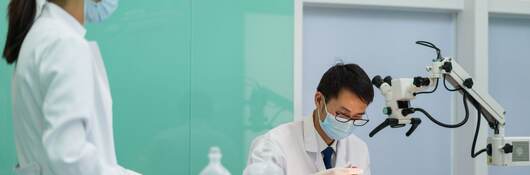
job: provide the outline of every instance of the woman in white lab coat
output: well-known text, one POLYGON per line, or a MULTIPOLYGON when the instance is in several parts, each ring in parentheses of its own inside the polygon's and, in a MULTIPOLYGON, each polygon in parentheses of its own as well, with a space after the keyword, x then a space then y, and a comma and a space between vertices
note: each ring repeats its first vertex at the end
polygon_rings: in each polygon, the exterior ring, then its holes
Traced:
POLYGON ((118 0, 11 0, 8 10, 9 22, 7 38, 3 56, 9 64, 15 64, 15 68, 12 83, 13 115, 15 139, 18 163, 15 168, 15 175, 113 175, 138 174, 118 165, 115 154, 113 137, 112 118, 112 102, 105 70, 96 44, 87 41, 84 37, 86 31, 83 25, 85 21, 100 21, 110 14, 115 8, 118 0))

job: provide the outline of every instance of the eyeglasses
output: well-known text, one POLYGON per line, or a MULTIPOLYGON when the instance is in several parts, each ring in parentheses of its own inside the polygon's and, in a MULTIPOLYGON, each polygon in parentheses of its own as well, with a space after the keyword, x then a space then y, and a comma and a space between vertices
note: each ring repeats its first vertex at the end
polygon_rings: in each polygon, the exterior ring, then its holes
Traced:
POLYGON ((353 122, 351 123, 355 126, 362 126, 366 125, 369 121, 369 120, 366 115, 362 115, 361 119, 353 119, 347 116, 339 114, 340 115, 335 116, 335 119, 340 122, 342 123, 346 123, 353 122))

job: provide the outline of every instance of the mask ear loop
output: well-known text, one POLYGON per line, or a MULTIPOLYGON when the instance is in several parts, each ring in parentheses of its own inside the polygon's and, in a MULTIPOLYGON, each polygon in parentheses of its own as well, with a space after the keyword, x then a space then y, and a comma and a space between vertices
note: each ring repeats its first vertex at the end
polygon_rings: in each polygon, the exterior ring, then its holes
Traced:
MULTIPOLYGON (((327 109, 326 101, 324 96, 322 94, 323 98, 322 96, 323 100, 324 111, 327 113, 328 112, 327 109)), ((321 121, 321 119, 320 119, 322 115, 321 111, 317 109, 317 112, 319 121, 321 121)), ((325 117, 327 117, 326 115, 325 117)))

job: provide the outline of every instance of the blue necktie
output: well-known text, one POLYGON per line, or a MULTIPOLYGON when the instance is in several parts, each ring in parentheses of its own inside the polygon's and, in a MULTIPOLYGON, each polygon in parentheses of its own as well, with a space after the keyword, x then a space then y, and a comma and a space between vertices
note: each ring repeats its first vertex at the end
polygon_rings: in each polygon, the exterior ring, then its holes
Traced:
POLYGON ((332 156, 334 152, 333 148, 328 146, 328 147, 321 152, 323 156, 323 159, 326 169, 328 169, 332 168, 332 156))

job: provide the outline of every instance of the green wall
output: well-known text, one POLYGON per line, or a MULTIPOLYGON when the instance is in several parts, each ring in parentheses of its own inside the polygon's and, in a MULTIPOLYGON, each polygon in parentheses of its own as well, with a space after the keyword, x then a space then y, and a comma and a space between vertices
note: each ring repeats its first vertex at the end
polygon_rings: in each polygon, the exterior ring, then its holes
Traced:
POLYGON ((218 145, 222 149, 226 166, 233 174, 240 174, 245 164, 248 145, 255 136, 263 131, 283 122, 292 120, 292 74, 293 2, 282 0, 235 0, 227 1, 205 0, 192 0, 191 84, 191 174, 198 174, 202 167, 207 164, 207 150, 210 145, 218 145))
MULTIPOLYGON (((8 67, 2 56, 2 58, 0 61, 0 175, 7 175, 12 174, 11 171, 16 162, 15 161, 16 154, 12 129, 11 105, 10 90, 10 85, 12 72, 13 68, 9 65, 8 67)), ((0 0, 0 21, 0 55, 3 51, 7 30, 6 23, 7 25, 7 20, 5 16, 7 9, 8 0, 0 0)))
MULTIPOLYGON (((279 124, 292 120, 292 73, 293 4, 292 0, 231 0, 227 1, 205 0, 159 0, 155 1, 121 1, 119 8, 113 16, 102 24, 87 24, 88 33, 86 38, 98 41, 106 64, 113 97, 116 150, 120 164, 148 175, 183 174, 198 174, 207 163, 208 148, 214 145, 219 146, 223 153, 223 164, 234 174, 241 174, 245 164, 249 144, 254 137, 279 124)), ((11 174, 12 167, 16 162, 14 149, 10 108, 10 83, 12 68, 2 60, 0 66, 0 174, 11 174)), ((0 18, 0 47, 4 45, 6 29, 6 19, 0 18)), ((0 14, 4 15, 8 0, 0 0, 0 14)))

